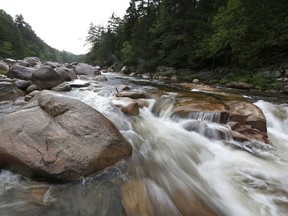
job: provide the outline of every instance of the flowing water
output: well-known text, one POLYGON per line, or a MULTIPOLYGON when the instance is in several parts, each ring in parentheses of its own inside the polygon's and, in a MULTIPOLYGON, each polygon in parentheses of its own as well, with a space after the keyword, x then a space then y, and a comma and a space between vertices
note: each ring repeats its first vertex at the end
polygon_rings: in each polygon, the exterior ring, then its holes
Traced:
MULTIPOLYGON (((162 101, 149 100, 149 106, 141 109, 139 116, 130 117, 124 114, 110 102, 115 92, 115 88, 110 85, 100 88, 97 92, 81 90, 74 90, 66 94, 84 102, 98 110, 111 120, 133 146, 133 153, 130 159, 119 163, 100 172, 76 182, 64 184, 52 184, 44 182, 35 182, 8 171, 2 170, 0 174, 0 216, 24 216, 28 215, 61 216, 92 216, 150 215, 162 216, 175 215, 191 215, 258 216, 288 216, 288 104, 273 103, 263 100, 255 101, 255 105, 262 109, 267 119, 268 135, 274 145, 256 144, 251 149, 239 148, 235 145, 229 145, 225 140, 231 140, 228 126, 217 123, 217 116, 200 113, 187 119, 176 118, 172 116, 171 107, 172 102, 177 94, 176 90, 160 84, 155 85, 143 80, 125 79, 116 75, 106 74, 111 85, 127 84, 148 92, 160 92, 165 94, 162 101), (155 106, 157 101, 157 112, 155 115, 155 106)), ((196 91, 192 94, 202 94, 196 91)))

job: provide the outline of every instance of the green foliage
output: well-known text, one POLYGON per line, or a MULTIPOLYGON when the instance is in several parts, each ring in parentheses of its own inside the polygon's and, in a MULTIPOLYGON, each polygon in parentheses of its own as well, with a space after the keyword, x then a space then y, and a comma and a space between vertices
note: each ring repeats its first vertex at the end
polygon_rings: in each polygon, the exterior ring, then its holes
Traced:
POLYGON ((0 56, 12 56, 13 54, 12 46, 10 42, 5 41, 1 41, 3 42, 0 42, 0 56))
POLYGON ((32 28, 24 19, 23 15, 16 15, 15 20, 3 10, 0 10, 0 58, 9 58, 22 59, 28 56, 34 56, 38 57, 43 60, 49 60, 61 62, 71 62, 80 60, 83 56, 79 56, 63 51, 61 52, 53 48, 48 45, 36 35, 32 28))
POLYGON ((131 44, 127 41, 126 42, 125 41, 121 50, 121 61, 126 65, 130 65, 135 64, 135 58, 134 60, 135 55, 133 51, 133 48, 131 44))
MULTIPOLYGON (((107 27, 95 28, 90 28, 87 41, 91 44, 91 50, 88 56, 89 60, 103 65, 110 64, 112 60, 117 61, 121 60, 125 64, 139 66, 142 70, 152 72, 158 66, 169 66, 178 68, 201 69, 213 69, 217 67, 235 67, 250 70, 268 64, 278 63, 287 59, 288 47, 288 1, 282 0, 206 0, 130 0, 130 5, 123 20, 113 15, 108 23, 107 27)), ((247 80, 251 83, 253 82, 249 77, 235 76, 238 80, 247 80)), ((269 78, 263 80, 260 84, 269 83, 269 78)))

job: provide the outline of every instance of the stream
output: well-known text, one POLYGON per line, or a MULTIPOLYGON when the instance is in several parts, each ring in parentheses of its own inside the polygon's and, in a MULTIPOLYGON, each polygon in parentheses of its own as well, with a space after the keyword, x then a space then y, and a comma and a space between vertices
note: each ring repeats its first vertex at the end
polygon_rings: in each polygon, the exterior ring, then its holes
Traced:
MULTIPOLYGON (((0 175, 0 216, 110 216, 133 215, 158 216, 191 215, 208 216, 212 215, 229 216, 288 216, 288 106, 287 101, 264 96, 244 95, 264 112, 267 122, 268 136, 273 145, 264 145, 251 152, 229 145, 222 140, 217 139, 217 129, 225 129, 227 125, 211 122, 209 116, 197 116, 197 122, 202 121, 211 128, 209 136, 205 136, 199 132, 185 130, 185 124, 194 125, 196 119, 176 119, 172 117, 172 107, 167 106, 154 99, 149 99, 148 107, 141 108, 139 116, 127 116, 110 102, 115 93, 115 85, 128 85, 138 90, 162 94, 171 101, 181 90, 164 83, 154 82, 107 73, 107 85, 99 87, 99 91, 95 92, 83 89, 74 89, 70 92, 64 94, 80 100, 96 109, 113 122, 133 147, 133 153, 129 160, 120 162, 80 181, 63 184, 55 184, 33 181, 22 176, 2 169, 0 175), (156 101, 160 104, 157 115, 152 111, 156 101)), ((192 91, 186 93, 200 96, 212 93, 192 91)), ((244 97, 242 93, 235 97, 244 97)))

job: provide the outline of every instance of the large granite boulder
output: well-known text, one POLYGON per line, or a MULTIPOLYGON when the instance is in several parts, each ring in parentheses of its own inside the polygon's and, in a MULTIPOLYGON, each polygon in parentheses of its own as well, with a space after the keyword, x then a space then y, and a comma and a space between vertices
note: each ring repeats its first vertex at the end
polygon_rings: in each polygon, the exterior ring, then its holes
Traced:
POLYGON ((51 67, 45 66, 43 67, 42 67, 32 73, 32 82, 42 89, 50 89, 60 84, 64 81, 62 77, 53 69, 51 67))
POLYGON ((34 70, 33 68, 27 67, 22 66, 17 64, 13 64, 10 68, 10 69, 7 74, 7 77, 12 78, 16 78, 24 80, 30 80, 32 76, 32 74, 34 70))
POLYGON ((80 63, 75 67, 75 71, 77 75, 85 75, 93 77, 95 77, 95 75, 99 75, 99 72, 92 66, 84 63, 80 63))
POLYGON ((8 114, 0 118, 0 168, 11 170, 32 178, 38 179, 62 181, 78 179, 89 175, 114 164, 122 159, 128 158, 131 154, 131 147, 129 143, 109 120, 96 110, 85 104, 77 100, 50 91, 44 90, 28 104, 19 110, 15 112, 8 114))

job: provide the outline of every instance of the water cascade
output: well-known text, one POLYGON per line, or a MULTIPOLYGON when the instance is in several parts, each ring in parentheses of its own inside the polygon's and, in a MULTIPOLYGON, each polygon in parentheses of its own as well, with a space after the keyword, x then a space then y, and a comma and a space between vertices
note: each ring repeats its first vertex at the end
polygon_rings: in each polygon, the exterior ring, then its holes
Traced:
MULTIPOLYGON (((74 90, 66 94, 82 101, 98 110, 111 120, 131 144, 133 148, 132 157, 127 161, 123 161, 81 181, 64 184, 52 184, 44 182, 35 182, 8 171, 2 170, 0 174, 0 211, 2 216, 33 215, 57 216, 128 215, 170 216, 179 215, 186 215, 269 216, 284 216, 288 214, 288 106, 284 104, 278 104, 261 100, 254 103, 264 112, 267 122, 268 135, 273 145, 261 143, 246 143, 240 144, 232 139, 230 125, 221 124, 217 113, 195 113, 186 118, 173 117, 172 108, 176 93, 166 92, 164 100, 160 102, 150 98, 148 107, 141 108, 139 116, 127 116, 111 103, 114 89, 104 88, 99 92, 74 90)), ((127 80, 110 75, 108 79, 113 83, 127 83, 127 80)), ((134 84, 137 88, 157 88, 153 86, 145 87, 134 84)))

